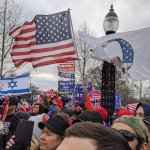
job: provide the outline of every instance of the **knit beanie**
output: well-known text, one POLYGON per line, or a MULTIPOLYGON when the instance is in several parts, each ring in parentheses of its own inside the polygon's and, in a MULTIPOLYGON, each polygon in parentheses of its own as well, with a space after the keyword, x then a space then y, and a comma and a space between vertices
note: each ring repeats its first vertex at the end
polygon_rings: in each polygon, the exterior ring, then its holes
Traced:
POLYGON ((118 118, 113 122, 116 123, 122 123, 127 125, 133 129, 136 133, 136 134, 138 137, 141 143, 147 142, 148 140, 148 132, 146 127, 144 123, 141 119, 137 118, 134 116, 126 117, 128 116, 124 117, 126 116, 122 117, 124 116, 118 118))

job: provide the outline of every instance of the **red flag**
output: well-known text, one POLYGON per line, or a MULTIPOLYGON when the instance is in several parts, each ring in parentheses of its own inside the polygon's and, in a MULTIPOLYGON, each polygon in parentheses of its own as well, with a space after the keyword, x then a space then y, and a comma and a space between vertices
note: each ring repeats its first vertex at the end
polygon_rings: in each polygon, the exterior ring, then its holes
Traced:
POLYGON ((10 32, 10 36, 14 37, 15 42, 12 48, 13 49, 11 53, 12 60, 14 63, 16 67, 18 67, 25 62, 32 62, 33 69, 34 68, 51 64, 59 63, 76 60, 77 58, 76 52, 74 49, 74 44, 72 38, 72 32, 70 22, 70 16, 69 11, 65 11, 59 13, 48 15, 37 15, 32 22, 26 22, 21 26, 16 28, 12 31, 10 32))
POLYGON ((3 106, 3 112, 2 117, 2 121, 4 121, 7 115, 8 108, 9 104, 9 99, 7 98, 4 103, 3 106))

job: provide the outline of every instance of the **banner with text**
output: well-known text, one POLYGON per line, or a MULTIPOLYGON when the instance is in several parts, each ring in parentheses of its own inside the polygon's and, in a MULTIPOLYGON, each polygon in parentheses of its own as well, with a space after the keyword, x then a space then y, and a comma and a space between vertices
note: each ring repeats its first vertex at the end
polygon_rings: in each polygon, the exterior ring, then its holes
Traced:
POLYGON ((75 79, 75 74, 73 73, 69 73, 59 72, 58 70, 58 76, 60 77, 72 79, 75 79))
POLYGON ((75 81, 58 81, 58 91, 65 92, 74 92, 75 81))
POLYGON ((67 64, 59 64, 59 66, 57 66, 59 72, 60 72, 69 73, 67 72, 72 73, 70 72, 74 73, 75 71, 75 64, 73 63, 67 63, 69 64, 65 63, 67 64))

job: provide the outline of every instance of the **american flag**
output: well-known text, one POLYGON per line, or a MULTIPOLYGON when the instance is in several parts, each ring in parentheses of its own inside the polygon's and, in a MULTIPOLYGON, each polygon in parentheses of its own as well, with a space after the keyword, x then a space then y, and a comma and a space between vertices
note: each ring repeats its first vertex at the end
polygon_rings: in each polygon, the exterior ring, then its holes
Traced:
POLYGON ((130 103, 132 104, 128 104, 127 106, 130 111, 134 112, 136 108, 138 103, 130 103))
POLYGON ((25 62, 32 62, 33 69, 34 68, 51 64, 72 61, 77 59, 76 51, 74 49, 74 44, 72 38, 72 31, 70 21, 70 12, 68 11, 65 11, 61 12, 49 15, 37 15, 32 22, 25 22, 23 25, 16 28, 10 32, 10 36, 12 36, 15 40, 14 44, 12 48, 11 56, 14 63, 17 68, 25 62))
POLYGON ((91 94, 90 95, 91 99, 98 100, 102 99, 101 98, 101 92, 99 91, 93 91, 89 93, 91 94))

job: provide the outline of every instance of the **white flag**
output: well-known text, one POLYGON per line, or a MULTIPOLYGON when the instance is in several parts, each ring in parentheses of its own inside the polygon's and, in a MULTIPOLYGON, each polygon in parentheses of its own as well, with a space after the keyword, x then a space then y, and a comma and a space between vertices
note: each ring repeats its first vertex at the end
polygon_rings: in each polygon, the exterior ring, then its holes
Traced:
POLYGON ((0 79, 0 94, 3 95, 15 95, 24 94, 31 93, 30 88, 30 78, 28 73, 26 74, 25 74, 15 77, 6 78, 0 79))
POLYGON ((123 70, 131 79, 136 80, 149 80, 150 78, 150 28, 146 28, 142 29, 133 31, 118 33, 102 36, 104 37, 98 38, 91 37, 82 33, 79 34, 81 38, 82 39, 90 45, 92 45, 94 51, 92 57, 96 59, 110 62, 117 66, 119 68, 123 70))

